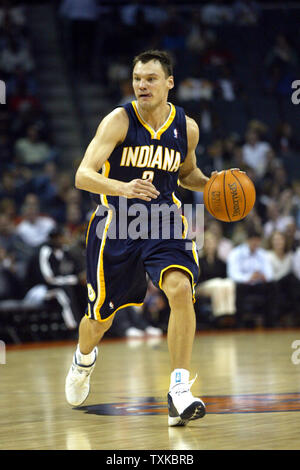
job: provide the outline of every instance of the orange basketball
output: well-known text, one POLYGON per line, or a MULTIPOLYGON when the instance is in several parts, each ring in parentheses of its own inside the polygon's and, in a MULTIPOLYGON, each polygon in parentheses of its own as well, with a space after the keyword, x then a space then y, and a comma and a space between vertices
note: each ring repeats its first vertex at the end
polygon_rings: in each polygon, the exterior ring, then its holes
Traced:
POLYGON ((204 203, 209 213, 217 219, 226 222, 233 222, 238 221, 246 217, 253 208, 256 198, 256 193, 254 185, 250 178, 244 173, 239 170, 233 169, 224 170, 212 176, 206 184, 204 191, 204 203))

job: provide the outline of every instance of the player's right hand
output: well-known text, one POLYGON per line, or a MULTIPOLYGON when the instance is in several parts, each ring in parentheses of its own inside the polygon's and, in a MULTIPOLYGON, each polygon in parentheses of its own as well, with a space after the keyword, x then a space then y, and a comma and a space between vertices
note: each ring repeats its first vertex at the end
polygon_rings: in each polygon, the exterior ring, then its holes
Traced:
POLYGON ((147 201, 151 201, 151 199, 156 199, 160 193, 156 189, 149 178, 147 179, 135 179, 124 185, 124 192, 123 196, 124 196, 130 199, 134 198, 138 198, 147 201))

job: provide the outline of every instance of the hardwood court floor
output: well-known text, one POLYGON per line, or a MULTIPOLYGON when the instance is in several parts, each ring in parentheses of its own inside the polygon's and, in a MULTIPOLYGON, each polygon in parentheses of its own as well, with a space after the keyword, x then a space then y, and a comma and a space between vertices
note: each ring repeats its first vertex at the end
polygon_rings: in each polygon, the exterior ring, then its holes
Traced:
POLYGON ((292 363, 292 343, 300 338, 300 329, 296 330, 204 333, 196 336, 193 355, 192 374, 198 373, 198 378, 192 389, 193 393, 202 397, 207 405, 207 415, 202 419, 192 422, 185 428, 167 428, 166 394, 169 384, 169 360, 166 340, 104 341, 99 349, 98 361, 92 377, 92 390, 84 406, 79 409, 73 409, 65 402, 64 383, 74 349, 74 343, 40 348, 8 349, 6 357, 6 365, 0 365, 0 449, 82 450, 86 449, 125 450, 139 449, 174 450, 226 449, 300 449, 299 421, 300 415, 300 366, 292 363))

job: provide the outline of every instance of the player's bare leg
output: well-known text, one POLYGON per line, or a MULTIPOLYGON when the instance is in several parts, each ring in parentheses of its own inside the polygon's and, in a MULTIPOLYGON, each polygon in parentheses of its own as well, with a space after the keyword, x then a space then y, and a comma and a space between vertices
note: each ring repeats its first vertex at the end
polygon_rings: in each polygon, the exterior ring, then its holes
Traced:
POLYGON ((94 348, 98 345, 106 331, 111 327, 113 321, 113 317, 106 321, 101 322, 91 319, 90 319, 85 316, 82 319, 79 326, 79 348, 81 353, 85 355, 91 353, 94 348))
POLYGON ((198 398, 194 398, 190 391, 190 388, 193 382, 189 382, 189 371, 196 325, 194 305, 193 305, 191 285, 189 277, 183 270, 171 269, 164 274, 162 288, 168 298, 170 309, 170 316, 168 328, 168 345, 172 370, 168 397, 169 415, 169 425, 172 426, 184 425, 190 420, 201 418, 205 415, 205 404, 198 398))
POLYGON ((77 348, 73 358, 73 362, 66 379, 65 388, 65 392, 66 398, 69 404, 74 406, 78 406, 86 400, 90 390, 90 376, 94 369, 98 353, 97 346, 104 334, 111 326, 113 321, 113 317, 106 321, 100 322, 84 317, 82 318, 79 328, 79 340, 77 348))
POLYGON ((172 370, 177 369, 184 369, 189 370, 196 325, 194 305, 193 304, 191 287, 189 275, 182 271, 171 269, 165 272, 162 284, 162 287, 168 299, 170 308, 170 315, 168 329, 168 345, 172 370))

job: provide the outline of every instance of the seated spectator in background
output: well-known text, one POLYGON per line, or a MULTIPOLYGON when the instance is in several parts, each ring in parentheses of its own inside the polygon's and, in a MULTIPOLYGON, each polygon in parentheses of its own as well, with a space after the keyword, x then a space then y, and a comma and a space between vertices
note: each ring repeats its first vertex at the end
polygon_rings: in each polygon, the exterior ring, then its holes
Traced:
POLYGON ((40 213, 40 205, 39 200, 37 196, 33 194, 28 194, 25 199, 24 203, 21 209, 22 221, 17 225, 16 230, 16 234, 21 238, 23 242, 29 246, 34 248, 39 246, 46 241, 50 232, 54 229, 56 222, 51 218, 47 216, 40 213))
POLYGON ((7 43, 0 53, 0 70, 7 74, 12 74, 16 73, 19 69, 27 73, 34 71, 35 65, 34 60, 30 51, 28 47, 24 43, 20 44, 13 36, 7 37, 7 43))
POLYGON ((285 231, 288 225, 294 222, 294 218, 290 215, 286 214, 281 214, 279 210, 279 206, 278 202, 272 201, 267 205, 267 222, 264 224, 263 229, 265 238, 267 238, 276 230, 281 232, 285 231))
POLYGON ((18 206, 23 202, 24 196, 26 192, 27 187, 26 186, 26 181, 20 172, 15 169, 13 170, 9 170, 2 174, 2 177, 0 181, 0 200, 7 199, 5 198, 13 199, 18 206))
POLYGON ((284 317, 285 314, 295 314, 297 299, 297 292, 296 279, 293 273, 293 253, 289 249, 287 236, 283 233, 278 231, 274 231, 269 239, 267 248, 269 248, 267 254, 273 270, 273 279, 275 283, 274 298, 274 303, 276 304, 280 317, 284 317))
POLYGON ((83 315, 77 296, 77 286, 80 282, 80 278, 76 272, 75 263, 64 248, 67 242, 66 238, 61 228, 57 226, 48 234, 47 241, 40 246, 39 250, 33 254, 28 264, 25 282, 26 286, 26 294, 24 299, 28 304, 37 305, 47 302, 54 302, 60 309, 65 323, 68 329, 75 329, 83 315))
POLYGON ((293 255, 292 266, 293 273, 298 280, 300 281, 300 246, 298 246, 298 247, 293 255))
POLYGON ((23 289, 20 280, 16 274, 17 269, 13 255, 8 253, 5 249, 0 242, 0 301, 4 300, 15 299, 21 299, 23 294, 23 289))
POLYGON ((119 311, 114 320, 111 333, 116 336, 122 337, 135 338, 133 337, 140 338, 146 336, 153 336, 158 337, 162 335, 163 331, 159 328, 155 327, 148 323, 147 319, 144 315, 143 307, 125 307, 119 311))
POLYGON ((217 251, 218 249, 218 239, 212 232, 206 231, 204 237, 204 244, 203 251, 199 258, 200 276, 196 288, 196 297, 208 297, 211 299, 213 316, 217 319, 223 316, 232 315, 236 313, 235 282, 231 279, 227 278, 226 267, 226 263, 218 257, 217 251))
POLYGON ((177 92, 177 99, 181 102, 194 101, 207 100, 211 100, 213 97, 214 87, 213 83, 209 80, 205 78, 200 78, 188 77, 180 82, 177 92))
POLYGON ((16 141, 15 146, 15 152, 17 160, 21 164, 26 165, 34 169, 39 168, 47 162, 53 160, 55 157, 55 151, 50 147, 48 143, 40 139, 39 131, 37 126, 33 125, 28 127, 26 137, 20 138, 16 141))
POLYGON ((8 103, 9 108, 12 112, 17 113, 22 112, 29 109, 36 111, 40 110, 40 102, 38 98, 29 91, 25 77, 21 79, 16 83, 16 88, 9 98, 8 103))
POLYGON ((207 230, 215 236, 217 240, 217 257, 226 263, 229 254, 233 247, 233 243, 230 239, 225 237, 223 233, 223 226, 221 222, 214 219, 213 219, 208 222, 208 225, 207 230))
POLYGON ((12 153, 13 145, 12 141, 7 134, 3 132, 4 133, 0 133, 0 173, 3 174, 3 171, 9 167, 12 163, 12 159, 13 151, 12 153))
POLYGON ((66 220, 64 225, 66 233, 70 236, 70 239, 72 237, 74 233, 78 231, 81 227, 83 223, 85 223, 81 209, 80 205, 76 203, 70 203, 66 205, 66 220))
POLYGON ((293 47, 285 34, 280 33, 275 37, 275 42, 272 48, 266 57, 265 62, 266 66, 270 67, 275 64, 281 67, 288 65, 291 66, 296 66, 298 63, 298 55, 296 49, 293 47))
POLYGON ((267 165, 267 154, 271 147, 269 143, 260 140, 260 137, 257 131, 251 129, 247 131, 245 138, 246 141, 242 148, 243 156, 243 162, 248 166, 253 169, 259 178, 263 177, 265 173, 267 165))
POLYGON ((133 92, 132 83, 131 79, 126 79, 121 81, 119 85, 120 89, 120 94, 121 96, 118 104, 119 106, 135 100, 135 96, 133 92))
MULTIPOLYGON (((267 251, 261 247, 262 239, 262 235, 253 228, 248 228, 247 241, 232 249, 228 257, 227 268, 227 276, 236 283, 236 311, 237 325, 242 327, 244 314, 248 312, 249 305, 248 304, 250 298, 254 296, 259 299, 259 303, 255 308, 259 308, 264 316, 264 325, 267 327, 275 325, 276 317, 276 313, 274 309, 273 300, 274 290, 272 266, 267 254, 267 251)), ((254 316, 256 312, 250 312, 254 316)))
POLYGON ((165 295, 161 290, 154 286, 150 279, 148 281, 148 285, 143 307, 144 316, 148 324, 160 329, 165 333, 167 332, 170 310, 168 301, 165 295))

